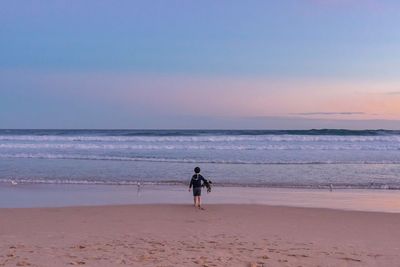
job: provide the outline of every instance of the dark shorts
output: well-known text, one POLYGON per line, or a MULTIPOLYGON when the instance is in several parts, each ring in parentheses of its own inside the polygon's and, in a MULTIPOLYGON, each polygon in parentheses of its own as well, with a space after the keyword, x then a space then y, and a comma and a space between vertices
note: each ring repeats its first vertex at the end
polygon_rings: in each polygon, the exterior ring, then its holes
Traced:
POLYGON ((193 196, 201 196, 201 187, 195 187, 197 188, 193 188, 193 196))

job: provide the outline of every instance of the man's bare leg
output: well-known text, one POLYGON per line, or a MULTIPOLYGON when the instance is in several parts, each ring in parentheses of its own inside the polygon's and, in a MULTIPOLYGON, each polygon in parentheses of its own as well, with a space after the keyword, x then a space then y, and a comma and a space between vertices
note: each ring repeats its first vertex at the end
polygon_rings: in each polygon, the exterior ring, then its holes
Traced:
POLYGON ((202 210, 204 210, 203 206, 202 208, 201 205, 201 198, 199 195, 198 200, 198 208, 202 210))

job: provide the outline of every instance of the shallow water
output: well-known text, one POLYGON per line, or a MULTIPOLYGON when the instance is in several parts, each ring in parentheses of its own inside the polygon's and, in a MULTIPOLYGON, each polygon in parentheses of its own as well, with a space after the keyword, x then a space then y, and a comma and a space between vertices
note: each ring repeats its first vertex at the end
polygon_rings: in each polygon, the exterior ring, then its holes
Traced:
MULTIPOLYGON (((11 186, 2 184, 0 188, 0 208, 62 207, 71 206, 111 205, 132 204, 192 204, 192 196, 185 186, 155 185, 142 186, 139 191, 137 186, 95 185, 49 184, 27 184, 11 186)), ((305 189, 271 188, 239 187, 215 187, 209 195, 203 191, 202 201, 205 207, 209 204, 259 204, 302 207, 325 208, 349 210, 388 212, 400 213, 400 194, 393 190, 369 190, 363 189, 337 190, 305 189)))

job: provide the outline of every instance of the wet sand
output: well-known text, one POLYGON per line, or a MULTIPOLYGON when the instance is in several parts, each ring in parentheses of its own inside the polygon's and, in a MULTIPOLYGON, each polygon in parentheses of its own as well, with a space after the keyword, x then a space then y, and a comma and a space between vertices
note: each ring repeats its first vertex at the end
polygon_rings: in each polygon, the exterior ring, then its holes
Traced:
MULTIPOLYGON (((23 208, 46 207, 91 206, 145 204, 187 204, 192 202, 192 193, 188 192, 186 185, 143 185, 139 191, 137 186, 128 185, 95 185, 73 184, 23 184, 13 185, 0 183, 0 208, 23 208)), ((205 204, 255 204, 321 208, 400 213, 400 191, 396 190, 341 189, 335 189, 331 192, 325 189, 272 188, 258 187, 225 187, 215 186, 211 194, 204 193, 202 199, 205 204)))
POLYGON ((197 210, 189 205, 137 205, 85 207, 0 209, 0 266, 189 266, 400 266, 400 214, 326 209, 254 205, 215 204, 206 206, 206 211, 197 210))

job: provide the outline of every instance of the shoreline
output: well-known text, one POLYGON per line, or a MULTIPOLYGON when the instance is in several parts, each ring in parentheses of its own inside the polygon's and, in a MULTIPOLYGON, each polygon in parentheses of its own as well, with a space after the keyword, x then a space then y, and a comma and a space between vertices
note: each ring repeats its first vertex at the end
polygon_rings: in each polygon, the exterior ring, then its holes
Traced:
MULTIPOLYGON (((340 184, 336 184, 330 183, 310 185, 274 183, 251 183, 247 184, 233 183, 228 183, 218 184, 214 183, 215 186, 222 188, 226 187, 231 188, 254 188, 277 189, 288 189, 311 190, 329 190, 332 188, 335 190, 387 190, 400 191, 400 186, 398 185, 379 183, 372 183, 368 185, 340 184)), ((47 185, 73 185, 80 186, 78 185, 87 186, 136 186, 139 184, 142 186, 184 186, 188 185, 188 181, 146 181, 138 180, 114 182, 78 180, 37 180, 13 179, 0 179, 0 187, 15 186, 15 185, 24 186, 47 185)))
POLYGON ((397 228, 400 223, 400 214, 337 210, 314 208, 284 207, 263 205, 223 204, 209 204, 204 211, 195 209, 191 205, 169 204, 157 205, 156 204, 136 205, 84 207, 43 208, 0 209, 0 248, 0 266, 62 266, 71 265, 104 266, 247 266, 397 266, 400 262, 400 233, 397 228))
MULTIPOLYGON (((0 208, 70 207, 89 206, 148 204, 192 204, 192 195, 185 186, 171 186, 151 185, 142 186, 139 191, 137 186, 86 185, 62 184, 20 184, 15 186, 11 185, 0 185, 0 208)), ((214 187, 212 192, 208 194, 203 190, 203 204, 259 204, 273 206, 277 206, 336 209, 396 213, 400 213, 400 196, 396 190, 371 190, 361 189, 343 190, 339 189, 331 191, 322 189, 259 188, 251 187, 214 187)))

